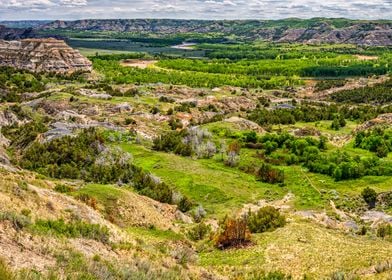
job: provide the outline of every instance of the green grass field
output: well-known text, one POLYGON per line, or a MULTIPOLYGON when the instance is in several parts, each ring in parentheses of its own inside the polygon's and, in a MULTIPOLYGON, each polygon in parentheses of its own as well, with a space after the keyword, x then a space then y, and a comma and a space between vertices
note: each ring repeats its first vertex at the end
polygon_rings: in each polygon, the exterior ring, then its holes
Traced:
MULTIPOLYGON (((234 213, 247 203, 253 203, 261 199, 279 199, 289 192, 295 194, 294 205, 295 209, 323 209, 329 207, 330 194, 336 192, 341 196, 346 194, 353 195, 359 194, 363 188, 369 186, 380 192, 390 190, 390 178, 386 176, 382 177, 370 176, 355 180, 335 182, 331 177, 310 172, 299 166, 280 167, 285 171, 285 186, 281 187, 256 181, 255 176, 245 173, 237 168, 231 168, 226 166, 220 161, 218 156, 213 159, 196 160, 172 154, 152 151, 140 145, 128 144, 121 144, 122 148, 133 155, 135 163, 161 178, 167 183, 188 196, 197 203, 203 205, 209 214, 215 217, 221 217, 226 214, 234 213)), ((249 151, 243 151, 242 156, 246 159, 249 155, 249 151)))

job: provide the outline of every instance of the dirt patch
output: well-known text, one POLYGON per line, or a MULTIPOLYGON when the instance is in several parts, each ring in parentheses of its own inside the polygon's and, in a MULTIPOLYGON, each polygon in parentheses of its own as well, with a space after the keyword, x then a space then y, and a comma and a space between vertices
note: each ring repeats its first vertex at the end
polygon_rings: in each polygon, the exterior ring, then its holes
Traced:
POLYGON ((183 43, 183 44, 172 46, 171 48, 175 49, 186 50, 193 50, 194 48, 197 44, 193 43, 183 43))
POLYGON ((355 55, 356 58, 360 60, 367 61, 377 60, 380 57, 376 56, 372 56, 360 55, 355 55))
POLYGON ((288 211, 290 210, 292 206, 291 204, 295 197, 293 193, 288 193, 280 200, 271 201, 261 200, 259 201, 255 204, 245 204, 241 210, 240 209, 239 216, 241 216, 246 215, 249 211, 254 212, 256 212, 262 208, 267 206, 271 206, 278 209, 282 211, 288 211))
POLYGON ((155 60, 148 60, 130 59, 126 59, 128 60, 123 60, 121 63, 122 66, 129 67, 133 67, 143 69, 145 69, 152 65, 156 64, 159 61, 155 60))

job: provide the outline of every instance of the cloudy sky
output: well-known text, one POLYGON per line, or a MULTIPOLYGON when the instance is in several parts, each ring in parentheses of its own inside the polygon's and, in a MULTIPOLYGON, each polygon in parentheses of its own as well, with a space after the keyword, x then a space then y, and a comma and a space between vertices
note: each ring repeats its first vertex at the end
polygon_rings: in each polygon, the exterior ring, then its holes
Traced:
POLYGON ((97 18, 181 18, 204 19, 275 19, 291 17, 309 18, 314 17, 341 17, 357 19, 392 19, 392 0, 270 0, 143 0, 25 0, 0 0, 0 20, 31 19, 63 19, 67 20, 74 19, 97 18))

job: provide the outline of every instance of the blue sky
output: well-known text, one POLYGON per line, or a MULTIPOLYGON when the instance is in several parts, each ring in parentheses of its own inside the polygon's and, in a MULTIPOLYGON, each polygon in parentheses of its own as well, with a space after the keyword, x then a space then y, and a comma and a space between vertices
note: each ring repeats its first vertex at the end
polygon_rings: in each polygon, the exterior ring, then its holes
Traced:
POLYGON ((264 0, 148 0, 143 1, 111 0, 0 0, 0 20, 33 19, 62 19, 66 20, 92 18, 172 18, 195 19, 276 19, 292 17, 306 18, 317 17, 341 17, 357 19, 392 19, 392 0, 264 0))

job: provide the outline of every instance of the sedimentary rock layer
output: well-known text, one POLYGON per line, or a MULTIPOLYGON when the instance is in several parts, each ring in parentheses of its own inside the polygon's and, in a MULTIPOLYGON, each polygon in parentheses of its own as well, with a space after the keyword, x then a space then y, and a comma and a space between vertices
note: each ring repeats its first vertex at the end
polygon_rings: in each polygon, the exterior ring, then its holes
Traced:
POLYGON ((77 71, 88 72, 92 70, 92 65, 90 61, 79 53, 78 51, 71 48, 63 41, 55 39, 23 39, 25 40, 9 41, 0 40, 0 66, 10 66, 20 69, 24 69, 36 72, 52 72, 65 74, 69 74, 77 71))

